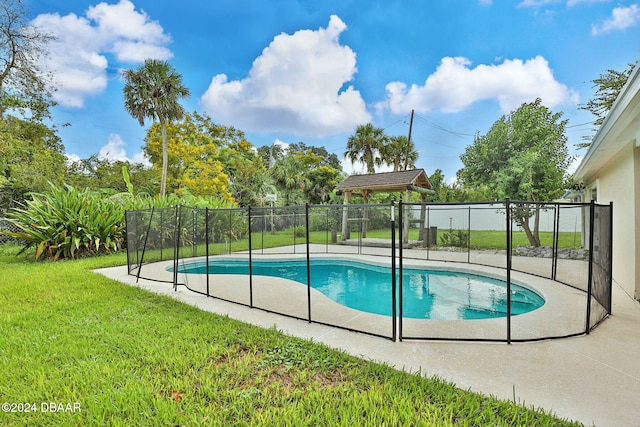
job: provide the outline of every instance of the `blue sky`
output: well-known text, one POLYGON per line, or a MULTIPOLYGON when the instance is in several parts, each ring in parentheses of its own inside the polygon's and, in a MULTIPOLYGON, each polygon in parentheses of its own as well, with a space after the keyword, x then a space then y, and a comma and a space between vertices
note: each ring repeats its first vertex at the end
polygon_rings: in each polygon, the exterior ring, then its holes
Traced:
MULTIPOLYGON (((459 157, 478 131, 482 135, 501 116, 538 97, 553 111, 563 112, 570 125, 567 134, 572 155, 582 155, 572 147, 591 133, 593 116, 577 107, 593 97, 592 80, 608 69, 622 70, 640 58, 640 0, 525 0, 521 1, 463 0, 322 0, 190 0, 179 2, 148 0, 112 0, 105 2, 85 0, 25 0, 34 24, 58 37, 43 67, 54 72, 58 85, 54 122, 72 124, 59 130, 69 156, 85 158, 93 154, 112 159, 142 160, 141 148, 148 125, 141 127, 123 108, 121 70, 138 66, 148 57, 168 60, 182 76, 192 96, 183 103, 187 110, 205 113, 217 122, 239 128, 255 146, 298 142, 325 147, 342 158, 347 139, 359 124, 372 122, 391 135, 408 135, 410 110, 415 110, 412 136, 420 155, 417 165, 430 173, 440 167, 449 181, 462 166, 459 157)), ((344 163, 348 172, 362 172, 363 168, 344 163)))

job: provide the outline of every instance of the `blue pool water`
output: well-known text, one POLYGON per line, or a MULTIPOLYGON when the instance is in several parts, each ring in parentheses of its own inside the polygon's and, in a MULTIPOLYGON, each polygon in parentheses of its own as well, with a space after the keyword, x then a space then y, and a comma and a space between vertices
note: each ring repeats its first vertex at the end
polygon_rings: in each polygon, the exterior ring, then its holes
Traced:
MULTIPOLYGON (((403 316, 410 318, 451 320, 458 319, 467 320, 505 317, 507 313, 506 306, 506 281, 473 274, 448 271, 405 268, 403 270, 403 316)), ((312 259, 310 271, 311 286, 339 304, 362 311, 391 316, 391 268, 348 260, 328 259, 312 259)), ((306 260, 252 261, 252 271, 254 275, 282 277, 307 285, 306 260)), ((544 305, 544 299, 534 291, 511 283, 511 315, 527 313, 544 305)), ((249 274, 248 260, 210 259, 209 264, 209 274, 249 274)), ((179 267, 180 273, 206 274, 206 262, 194 262, 179 267)))

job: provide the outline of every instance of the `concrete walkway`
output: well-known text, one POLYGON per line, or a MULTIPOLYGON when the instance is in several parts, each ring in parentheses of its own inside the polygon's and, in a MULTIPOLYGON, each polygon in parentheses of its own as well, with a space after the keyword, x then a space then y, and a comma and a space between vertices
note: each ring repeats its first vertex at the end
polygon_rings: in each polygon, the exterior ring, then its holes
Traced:
POLYGON ((320 342, 356 356, 380 362, 412 372, 420 372, 427 377, 436 376, 455 383, 458 387, 509 400, 515 400, 528 406, 541 407, 561 417, 579 421, 588 426, 640 427, 640 305, 614 283, 612 316, 607 319, 588 336, 509 345, 501 343, 433 342, 392 341, 290 318, 207 297, 180 287, 174 292, 172 285, 141 279, 137 284, 135 277, 127 275, 127 266, 97 270, 101 274, 127 284, 172 297, 202 309, 266 328, 274 326, 283 333, 320 342))

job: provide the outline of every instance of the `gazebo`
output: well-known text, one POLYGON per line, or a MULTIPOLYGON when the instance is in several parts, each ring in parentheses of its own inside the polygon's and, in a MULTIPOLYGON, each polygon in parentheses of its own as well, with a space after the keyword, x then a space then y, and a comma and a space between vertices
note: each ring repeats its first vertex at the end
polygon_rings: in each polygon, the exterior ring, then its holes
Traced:
MULTIPOLYGON (((405 201, 409 201, 411 193, 413 191, 421 193, 422 201, 426 201, 427 194, 435 194, 428 177, 423 168, 403 171, 380 173, 361 175, 351 175, 335 188, 344 194, 344 204, 348 205, 351 196, 361 196, 367 205, 370 197, 373 193, 387 192, 386 193, 405 193, 405 201)), ((343 212, 342 229, 342 241, 349 239, 348 214, 348 210, 346 205, 343 212)), ((424 230, 425 210, 423 205, 421 211, 419 240, 423 240, 425 236, 424 230)), ((405 215, 404 228, 404 243, 408 243, 408 222, 405 215)), ((364 228, 362 237, 366 238, 366 228, 364 228)))

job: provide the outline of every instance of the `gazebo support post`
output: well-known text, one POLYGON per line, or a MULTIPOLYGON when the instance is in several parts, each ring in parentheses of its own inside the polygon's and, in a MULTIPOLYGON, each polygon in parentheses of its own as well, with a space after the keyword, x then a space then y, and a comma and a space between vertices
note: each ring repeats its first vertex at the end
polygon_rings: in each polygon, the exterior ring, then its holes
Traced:
POLYGON ((342 221, 342 235, 341 239, 342 241, 346 241, 350 236, 349 237, 350 232, 348 224, 348 207, 350 192, 345 190, 344 195, 343 220, 342 221))
MULTIPOLYGON (((404 219, 403 217, 404 225, 404 230, 403 242, 404 244, 408 244, 409 238, 409 213, 410 209, 405 205, 404 210, 404 219)), ((407 188, 405 191, 405 204, 410 202, 411 192, 411 190, 407 188)))
POLYGON ((362 238, 366 238, 367 233, 368 217, 369 210, 367 205, 368 205, 370 198, 370 191, 363 191, 363 196, 365 207, 364 205, 363 212, 363 220, 361 230, 361 236, 362 238))
MULTIPOLYGON (((426 199, 424 195, 435 194, 428 177, 423 169, 408 170, 360 175, 352 175, 346 178, 341 184, 336 187, 337 191, 344 195, 343 216, 341 241, 350 240, 350 221, 360 221, 360 235, 362 239, 367 237, 370 208, 368 204, 373 193, 404 193, 405 201, 410 202, 411 191, 418 191, 422 196, 423 203, 426 199), (364 204, 358 215, 351 214, 355 218, 349 218, 350 213, 348 205, 351 195, 363 196, 364 204)), ((401 244, 406 244, 409 240, 409 211, 406 210, 402 219, 406 219, 401 230, 405 232, 401 244)), ((421 240, 429 239, 424 225, 426 207, 422 206, 419 230, 421 240)))
POLYGON ((428 232, 425 232, 426 210, 426 205, 425 207, 426 199, 426 194, 422 193, 421 196, 422 203, 420 213, 419 236, 418 240, 422 241, 424 246, 428 246, 428 232))

